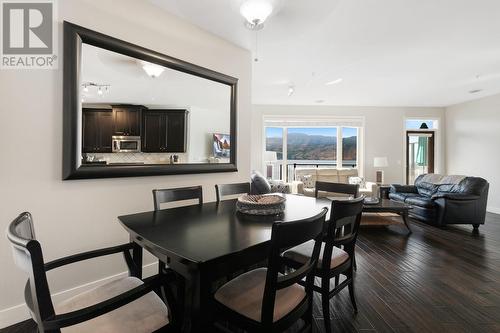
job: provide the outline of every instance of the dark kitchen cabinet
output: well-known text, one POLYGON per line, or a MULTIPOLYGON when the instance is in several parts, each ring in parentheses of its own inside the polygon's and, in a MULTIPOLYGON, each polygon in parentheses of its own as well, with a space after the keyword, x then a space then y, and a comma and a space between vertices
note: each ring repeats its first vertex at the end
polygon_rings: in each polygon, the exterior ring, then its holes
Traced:
POLYGON ((187 110, 148 110, 143 112, 142 152, 182 153, 186 151, 186 122, 187 110))
POLYGON ((141 112, 144 107, 138 106, 125 106, 122 105, 118 106, 113 106, 114 135, 121 136, 141 136, 141 112))
POLYGON ((112 137, 114 129, 113 122, 113 112, 109 109, 83 109, 82 130, 82 153, 94 153, 98 152, 103 153, 112 153, 112 137))

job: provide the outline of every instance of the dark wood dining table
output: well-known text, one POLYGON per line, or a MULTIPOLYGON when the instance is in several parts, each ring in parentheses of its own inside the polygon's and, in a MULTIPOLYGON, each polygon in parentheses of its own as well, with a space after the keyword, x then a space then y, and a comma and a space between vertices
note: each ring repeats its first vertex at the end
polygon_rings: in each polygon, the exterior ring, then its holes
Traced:
POLYGON ((254 216, 242 214, 236 210, 236 199, 219 202, 212 202, 195 205, 127 215, 118 217, 119 221, 128 232, 132 241, 136 244, 134 259, 138 265, 142 265, 142 249, 145 249, 162 261, 183 278, 185 287, 183 301, 182 332, 196 332, 207 331, 211 318, 210 302, 213 291, 213 282, 267 259, 273 221, 294 221, 311 217, 319 213, 324 206, 330 208, 331 201, 327 199, 319 199, 295 195, 285 194, 286 200, 284 214, 269 216, 254 216))

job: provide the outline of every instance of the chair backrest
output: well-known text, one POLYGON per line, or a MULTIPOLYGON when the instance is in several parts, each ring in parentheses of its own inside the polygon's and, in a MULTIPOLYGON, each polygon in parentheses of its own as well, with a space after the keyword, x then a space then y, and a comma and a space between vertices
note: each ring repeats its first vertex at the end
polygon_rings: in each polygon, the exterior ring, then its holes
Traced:
POLYGON ((244 183, 226 184, 219 184, 215 185, 217 202, 224 200, 224 196, 227 196, 241 194, 246 194, 250 193, 250 185, 249 181, 244 183))
POLYGON ((13 254, 14 260, 17 266, 27 273, 28 279, 25 289, 25 300, 31 313, 33 320, 37 323, 40 330, 43 331, 43 321, 49 318, 55 314, 53 304, 51 298, 46 276, 42 251, 39 242, 36 240, 35 235, 32 217, 30 213, 24 212, 11 222, 7 230, 7 237, 12 245, 13 254))
POLYGON ((359 195, 359 184, 354 184, 334 183, 317 181, 315 185, 315 197, 318 198, 318 192, 321 191, 333 193, 339 193, 343 194, 352 195, 356 199, 359 195))
POLYGON ((154 206, 154 210, 161 210, 160 206, 162 203, 166 203, 187 200, 193 199, 197 199, 199 204, 203 204, 203 194, 201 186, 192 186, 194 187, 189 187, 166 189, 155 189, 152 191, 153 195, 154 206))
POLYGON ((348 253, 351 259, 353 258, 355 244, 357 237, 360 224, 363 207, 364 196, 350 200, 346 200, 332 201, 330 216, 322 261, 326 266, 322 269, 329 269, 333 247, 334 246, 342 246, 344 250, 348 253))
POLYGON ((325 208, 316 216, 307 219, 291 222, 275 222, 272 227, 270 251, 268 259, 268 267, 262 305, 262 314, 261 321, 264 325, 273 323, 274 311, 276 292, 281 289, 288 287, 299 282, 306 276, 306 291, 307 297, 311 297, 314 280, 314 270, 317 264, 319 256, 323 235, 325 223, 325 215, 329 209, 325 208), (285 250, 304 243, 311 240, 315 240, 314 248, 310 260, 301 267, 289 274, 285 275, 278 275, 283 263, 283 259, 281 255, 285 250))

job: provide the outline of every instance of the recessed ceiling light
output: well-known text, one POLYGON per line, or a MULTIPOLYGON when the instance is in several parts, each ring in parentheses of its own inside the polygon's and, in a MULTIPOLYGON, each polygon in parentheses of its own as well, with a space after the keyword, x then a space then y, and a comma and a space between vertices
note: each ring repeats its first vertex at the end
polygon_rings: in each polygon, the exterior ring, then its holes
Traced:
POLYGON ((338 79, 324 83, 327 85, 333 85, 341 83, 343 80, 342 78, 338 78, 338 79))
POLYGON ((472 94, 478 93, 482 91, 482 89, 473 89, 475 90, 470 90, 469 93, 472 94))

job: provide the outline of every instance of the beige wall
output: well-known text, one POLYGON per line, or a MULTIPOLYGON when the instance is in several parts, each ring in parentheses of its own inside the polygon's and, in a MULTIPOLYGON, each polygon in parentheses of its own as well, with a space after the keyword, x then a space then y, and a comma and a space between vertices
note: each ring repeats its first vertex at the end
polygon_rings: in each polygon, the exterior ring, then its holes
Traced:
POLYGON ((444 145, 444 108, 390 107, 362 107, 340 106, 299 106, 253 105, 252 134, 252 169, 262 169, 263 132, 262 132, 263 116, 305 116, 313 118, 317 116, 322 117, 364 117, 365 121, 364 134, 364 177, 370 181, 375 181, 375 169, 373 165, 373 158, 377 156, 387 156, 389 161, 389 167, 385 169, 385 183, 400 183, 405 181, 405 131, 404 122, 406 118, 420 118, 439 119, 440 127, 436 140, 436 172, 445 172, 444 145))
MULTIPOLYGON (((43 247, 46 261, 77 252, 127 242, 127 235, 115 218, 122 214, 152 210, 151 189, 202 184, 206 201, 215 200, 213 185, 219 182, 234 182, 248 179, 250 164, 250 97, 251 63, 250 53, 200 29, 168 14, 145 1, 129 0, 112 1, 108 0, 67 0, 59 2, 59 36, 62 37, 62 20, 66 20, 151 49, 239 78, 238 131, 238 173, 229 173, 71 181, 61 181, 62 136, 62 62, 59 70, 0 70, 0 157, 0 230, 4 230, 9 222, 22 211, 31 211, 35 219, 37 235, 43 247)), ((0 282, 0 327, 20 320, 27 314, 22 306, 25 276, 14 265, 7 239, 3 235, 0 239, 0 266, 2 270, 0 282)), ((125 271, 121 256, 79 265, 49 275, 53 294, 125 271)), ((62 42, 60 37, 59 55, 62 60, 62 42)))
POLYGON ((499 152, 500 148, 500 94, 484 98, 474 101, 448 107, 446 111, 447 129, 446 150, 448 174, 460 174, 484 177, 490 184, 488 210, 500 214, 500 156, 499 152))

